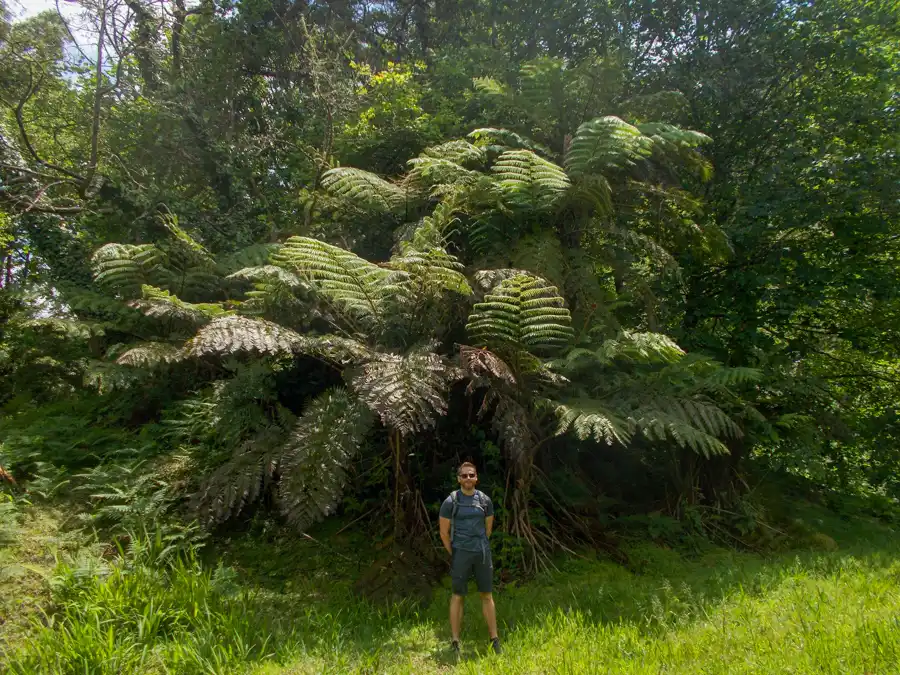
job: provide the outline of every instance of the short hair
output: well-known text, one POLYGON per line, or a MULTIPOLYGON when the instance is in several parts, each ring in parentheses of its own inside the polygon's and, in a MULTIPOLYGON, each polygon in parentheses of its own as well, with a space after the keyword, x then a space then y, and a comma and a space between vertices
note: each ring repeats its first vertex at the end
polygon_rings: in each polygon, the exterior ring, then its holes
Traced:
POLYGON ((470 462, 466 461, 468 462, 463 462, 459 467, 457 471, 457 474, 461 473, 464 468, 467 467, 471 467, 475 472, 477 475, 477 469, 474 463, 470 462))

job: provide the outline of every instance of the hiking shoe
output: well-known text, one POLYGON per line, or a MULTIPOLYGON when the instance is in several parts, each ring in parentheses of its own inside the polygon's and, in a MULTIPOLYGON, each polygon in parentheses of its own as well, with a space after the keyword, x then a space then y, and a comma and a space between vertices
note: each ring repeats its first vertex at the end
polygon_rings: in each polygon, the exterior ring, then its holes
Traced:
POLYGON ((458 658, 460 654, 460 644, 458 640, 451 640, 450 648, 454 655, 458 658))
POLYGON ((496 654, 501 654, 502 650, 499 637, 491 639, 491 647, 492 651, 496 654))

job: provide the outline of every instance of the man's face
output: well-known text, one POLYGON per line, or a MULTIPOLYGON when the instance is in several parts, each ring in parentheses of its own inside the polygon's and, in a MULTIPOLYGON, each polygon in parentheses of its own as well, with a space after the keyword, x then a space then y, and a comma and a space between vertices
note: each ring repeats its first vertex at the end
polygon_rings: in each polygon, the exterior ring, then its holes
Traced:
POLYGON ((473 489, 477 483, 477 473, 475 469, 470 467, 465 467, 459 471, 458 476, 459 483, 462 488, 466 490, 473 489))

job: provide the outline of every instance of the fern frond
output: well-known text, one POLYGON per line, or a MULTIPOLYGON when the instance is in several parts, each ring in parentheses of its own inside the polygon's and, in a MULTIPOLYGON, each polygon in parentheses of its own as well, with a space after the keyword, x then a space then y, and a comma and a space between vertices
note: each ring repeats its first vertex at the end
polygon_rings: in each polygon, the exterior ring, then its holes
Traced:
POLYGON ((731 387, 757 383, 763 379, 763 372, 759 369, 747 367, 721 367, 714 370, 703 378, 706 381, 720 386, 731 387))
POLYGON ((264 432, 256 438, 246 442, 235 452, 231 459, 221 465, 202 481, 200 489, 192 500, 193 510, 198 513, 200 522, 209 527, 226 521, 238 515, 248 505, 258 501, 273 484, 279 466, 278 457, 277 436, 264 432))
POLYGON ((593 173, 601 173, 608 170, 629 168, 652 153, 652 142, 641 134, 639 129, 614 116, 608 116, 595 119, 580 125, 569 146, 565 164, 567 170, 573 178, 593 173))
POLYGON ((501 269, 486 269, 478 270, 473 274, 473 278, 476 288, 482 293, 488 292, 494 289, 497 285, 506 280, 522 275, 528 275, 529 271, 516 268, 503 268, 501 269))
POLYGON ((254 244, 232 253, 218 258, 218 266, 224 276, 234 276, 237 272, 246 268, 258 268, 267 266, 271 258, 280 248, 279 244, 270 243, 266 244, 254 244))
POLYGON ((110 243, 99 248, 92 256, 91 263, 95 281, 99 286, 128 297, 139 295, 141 287, 150 279, 149 272, 159 265, 162 252, 153 244, 133 245, 110 243))
POLYGON ((476 348, 461 344, 459 352, 461 366, 465 375, 471 380, 466 392, 471 393, 477 388, 483 386, 489 386, 494 381, 502 383, 511 387, 515 387, 517 382, 516 377, 507 363, 497 355, 485 348, 476 348))
POLYGON ((172 363, 183 358, 181 349, 168 343, 148 342, 133 347, 124 352, 116 359, 116 363, 127 366, 145 368, 152 368, 162 364, 172 363))
POLYGON ((352 379, 351 386, 368 406, 378 414, 385 426, 395 429, 405 435, 433 427, 438 417, 444 415, 447 409, 446 396, 449 386, 463 374, 440 356, 432 352, 422 351, 402 356, 382 354, 363 366, 361 373, 352 379))
POLYGON ((297 274, 301 279, 306 280, 329 302, 353 318, 371 322, 380 318, 382 293, 381 286, 390 272, 339 247, 314 239, 303 237, 290 237, 275 257, 275 262, 297 274))
POLYGON ((464 296, 472 295, 472 290, 461 271, 463 267, 454 256, 447 253, 442 247, 432 247, 425 251, 416 250, 411 247, 406 247, 402 254, 391 258, 386 267, 403 273, 403 277, 386 279, 385 295, 391 293, 394 286, 398 284, 405 285, 405 292, 432 297, 439 297, 445 290, 464 296))
POLYGON ((495 79, 490 77, 475 77, 473 80, 473 86, 477 92, 491 96, 505 96, 509 95, 509 88, 495 79))
POLYGON ((682 165, 695 173, 701 180, 707 181, 711 177, 712 167, 711 162, 698 151, 701 146, 711 143, 712 139, 701 132, 682 129, 673 125, 662 123, 645 123, 636 125, 643 135, 651 140, 653 156, 660 165, 673 168, 682 165))
POLYGON ((627 445, 631 440, 634 430, 631 422, 603 406, 598 402, 590 400, 582 400, 569 403, 553 402, 553 409, 558 419, 556 435, 563 435, 571 430, 579 440, 586 440, 592 438, 599 443, 605 443, 609 445, 616 443, 627 445))
POLYGON ((282 450, 281 477, 278 493, 279 507, 291 523, 299 529, 303 529, 333 513, 340 501, 348 470, 371 425, 371 414, 362 403, 349 396, 345 389, 330 389, 321 394, 309 404, 295 426, 282 450))
POLYGON ((685 354, 684 350, 673 340, 664 334, 654 333, 635 333, 624 331, 619 337, 605 341, 597 351, 597 355, 602 363, 610 363, 616 359, 641 363, 673 363, 682 358, 685 354))
POLYGON ((659 442, 673 440, 682 448, 689 448, 707 458, 714 455, 728 454, 728 448, 717 438, 685 421, 679 416, 672 416, 662 411, 653 409, 644 411, 638 418, 633 419, 636 428, 649 440, 659 442))
POLYGON ((663 398, 658 397, 653 400, 652 406, 670 418, 680 420, 715 437, 740 438, 743 434, 742 430, 727 414, 714 404, 695 399, 671 397, 663 398))
POLYGON ((188 356, 199 357, 210 355, 226 356, 231 354, 246 353, 268 354, 273 355, 293 353, 303 342, 303 337, 294 331, 265 320, 232 315, 215 319, 201 329, 185 346, 185 352, 188 356))
POLYGON ((573 332, 570 326, 570 316, 556 288, 538 277, 528 274, 521 274, 501 282, 492 292, 485 295, 484 301, 475 305, 467 325, 467 331, 476 343, 487 345, 513 345, 528 349, 546 349, 564 344, 571 339, 573 332))
POLYGON ((357 208, 377 212, 392 212, 405 206, 409 197, 406 189, 369 172, 355 168, 343 167, 337 167, 326 172, 322 178, 322 185, 327 191, 351 205, 357 208))
POLYGON ((291 288, 300 288, 303 284, 299 277, 286 269, 278 266, 269 264, 260 266, 242 268, 228 275, 226 278, 232 280, 240 280, 254 282, 258 282, 273 279, 291 288))
POLYGON ((196 304, 184 302, 168 291, 144 284, 141 289, 143 298, 128 303, 133 307, 141 310, 145 315, 156 319, 173 320, 187 323, 196 327, 205 324, 211 319, 229 314, 221 305, 214 303, 202 303, 196 304))
POLYGON ((475 145, 495 153, 499 153, 509 149, 520 149, 529 150, 547 156, 552 156, 552 152, 544 146, 507 129, 486 127, 475 129, 467 135, 475 145))
POLYGON ((540 157, 530 150, 512 150, 503 152, 491 168, 498 182, 498 186, 508 202, 514 205, 536 209, 545 208, 552 205, 558 197, 567 191, 570 186, 569 178, 561 167, 540 157))
POLYGON ((513 267, 523 269, 534 275, 543 277, 559 288, 563 286, 565 279, 565 258, 562 245, 554 230, 546 228, 539 233, 523 237, 518 241, 508 257, 513 267))
POLYGON ((483 148, 464 140, 454 140, 426 148, 419 157, 427 157, 450 161, 460 166, 467 166, 471 168, 478 168, 483 165, 487 158, 486 154, 483 148))

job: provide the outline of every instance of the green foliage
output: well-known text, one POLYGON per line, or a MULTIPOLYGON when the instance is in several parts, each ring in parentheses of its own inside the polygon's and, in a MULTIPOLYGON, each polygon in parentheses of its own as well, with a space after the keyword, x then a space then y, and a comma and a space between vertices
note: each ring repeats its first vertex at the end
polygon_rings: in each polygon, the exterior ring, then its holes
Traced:
POLYGON ((283 477, 279 487, 280 508, 290 522, 302 529, 335 511, 340 500, 346 479, 346 473, 371 424, 370 414, 365 407, 353 399, 342 389, 331 389, 322 394, 309 404, 291 432, 283 449, 282 466, 283 477))
POLYGON ((485 295, 484 301, 475 305, 467 325, 467 332, 476 343, 491 346, 510 346, 514 348, 542 350, 551 349, 567 343, 571 338, 570 316, 556 288, 538 277, 527 274, 518 274, 500 282, 492 291, 485 295))

